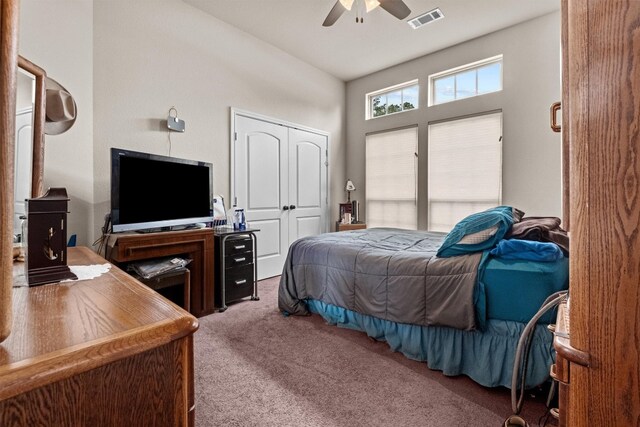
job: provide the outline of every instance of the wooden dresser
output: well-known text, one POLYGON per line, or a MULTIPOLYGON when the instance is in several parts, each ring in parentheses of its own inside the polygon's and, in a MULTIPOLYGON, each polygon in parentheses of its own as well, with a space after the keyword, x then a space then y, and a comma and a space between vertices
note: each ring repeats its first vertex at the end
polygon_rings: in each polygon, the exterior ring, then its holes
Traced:
MULTIPOLYGON (((197 319, 113 265, 110 271, 94 279, 13 289, 14 318, 12 334, 0 345, 0 426, 186 426, 194 423, 193 334, 198 328, 197 319)), ((68 266, 104 264, 105 260, 86 247, 68 248, 68 266)))

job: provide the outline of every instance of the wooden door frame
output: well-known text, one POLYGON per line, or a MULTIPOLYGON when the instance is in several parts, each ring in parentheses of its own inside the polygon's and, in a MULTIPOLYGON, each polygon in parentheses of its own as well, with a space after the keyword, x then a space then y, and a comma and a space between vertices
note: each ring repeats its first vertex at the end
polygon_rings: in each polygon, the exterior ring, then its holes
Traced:
POLYGON ((235 160, 234 143, 237 135, 236 124, 236 117, 241 116, 299 130, 317 134, 327 138, 326 169, 327 174, 325 218, 324 225, 324 232, 330 231, 330 208, 331 204, 330 190, 331 186, 330 175, 329 160, 331 152, 331 138, 329 132, 324 131, 284 120, 240 109, 234 107, 230 107, 230 164, 229 187, 229 193, 230 199, 229 206, 231 206, 236 196, 235 182, 234 178, 235 172, 235 160))

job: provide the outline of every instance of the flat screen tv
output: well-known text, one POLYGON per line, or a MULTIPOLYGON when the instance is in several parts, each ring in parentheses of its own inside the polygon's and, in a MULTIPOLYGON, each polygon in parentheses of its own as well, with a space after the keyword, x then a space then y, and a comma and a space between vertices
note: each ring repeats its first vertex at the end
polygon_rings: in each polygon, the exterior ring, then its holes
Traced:
POLYGON ((213 167, 211 163, 164 156, 115 148, 111 148, 111 219, 113 232, 162 229, 169 230, 176 226, 184 226, 213 221, 212 210, 213 188, 213 167))

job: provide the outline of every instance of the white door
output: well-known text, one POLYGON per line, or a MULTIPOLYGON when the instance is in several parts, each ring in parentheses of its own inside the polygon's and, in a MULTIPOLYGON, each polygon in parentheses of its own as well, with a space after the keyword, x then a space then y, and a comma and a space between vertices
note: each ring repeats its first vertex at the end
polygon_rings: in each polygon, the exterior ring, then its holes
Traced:
POLYGON ((245 209, 246 220, 252 228, 261 229, 257 234, 258 279, 281 275, 290 243, 301 237, 323 233, 327 230, 327 135, 296 129, 288 125, 235 114, 235 133, 233 143, 232 198, 238 206, 245 209))
POLYGON ((289 243, 306 236, 315 235, 325 232, 326 228, 327 202, 327 166, 326 162, 327 146, 327 137, 320 134, 289 128, 289 243))
POLYGON ((260 229, 257 235, 258 274, 259 278, 275 276, 281 274, 288 248, 288 215, 283 206, 288 206, 288 128, 271 123, 237 115, 235 125, 237 135, 234 142, 234 187, 237 206, 245 209, 246 220, 250 223, 250 227, 260 229))
POLYGON ((31 197, 32 173, 33 142, 32 135, 32 109, 29 108, 16 114, 15 147, 15 159, 14 157, 15 176, 21 179, 15 179, 14 186, 14 234, 21 233, 21 221, 20 217, 26 215, 26 199, 31 197))

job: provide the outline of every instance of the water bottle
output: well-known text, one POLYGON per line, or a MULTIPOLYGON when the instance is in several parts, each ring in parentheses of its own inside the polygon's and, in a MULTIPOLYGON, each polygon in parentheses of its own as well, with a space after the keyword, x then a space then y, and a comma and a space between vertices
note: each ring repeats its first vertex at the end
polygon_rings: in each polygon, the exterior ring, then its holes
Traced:
POLYGON ((236 208, 234 212, 234 230, 245 230, 246 228, 246 221, 244 211, 244 209, 240 208, 236 208))

